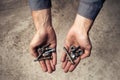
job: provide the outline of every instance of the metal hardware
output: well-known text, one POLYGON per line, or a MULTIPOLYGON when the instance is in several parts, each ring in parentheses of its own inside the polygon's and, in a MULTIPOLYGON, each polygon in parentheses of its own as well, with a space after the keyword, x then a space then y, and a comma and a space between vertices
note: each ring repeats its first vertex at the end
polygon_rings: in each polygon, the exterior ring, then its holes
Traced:
POLYGON ((52 59, 52 52, 55 52, 55 49, 53 48, 48 47, 50 46, 50 43, 42 47, 38 47, 37 50, 38 54, 39 54, 37 58, 33 61, 36 61, 34 62, 39 61, 47 59, 52 59))
POLYGON ((76 64, 75 63, 71 57, 70 54, 65 47, 63 49, 65 50, 67 55, 69 59, 72 64, 76 64))
POLYGON ((83 54, 83 50, 79 48, 81 47, 80 46, 76 47, 72 45, 71 47, 70 45, 70 53, 64 46, 64 49, 66 53, 68 58, 66 59, 68 60, 73 64, 75 64, 74 60, 76 59, 83 54))

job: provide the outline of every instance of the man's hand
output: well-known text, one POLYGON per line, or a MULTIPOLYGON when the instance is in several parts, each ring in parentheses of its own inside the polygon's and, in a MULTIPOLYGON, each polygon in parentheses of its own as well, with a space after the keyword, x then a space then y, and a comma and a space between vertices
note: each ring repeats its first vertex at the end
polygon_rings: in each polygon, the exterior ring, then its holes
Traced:
POLYGON ((80 48, 84 50, 84 53, 73 62, 75 62, 74 66, 72 63, 71 65, 71 62, 66 59, 67 56, 65 52, 62 54, 62 59, 61 57, 62 63, 62 67, 64 70, 64 72, 68 72, 68 71, 72 72, 76 67, 80 61, 82 59, 86 57, 90 56, 91 48, 91 44, 89 38, 88 32, 90 27, 92 23, 92 21, 79 15, 77 15, 75 22, 69 31, 66 37, 65 43, 64 47, 65 46, 68 50, 69 51, 70 46, 73 45, 77 47, 78 46, 82 47, 80 48))
MULTIPOLYGON (((30 44, 30 51, 33 56, 36 57, 38 56, 38 53, 36 51, 36 47, 41 46, 43 46, 49 43, 50 43, 50 47, 53 48, 57 49, 56 48, 56 35, 54 30, 52 26, 51 19, 50 9, 43 9, 45 10, 33 11, 32 14, 33 18, 36 29, 37 30, 36 33, 33 38, 30 44)), ((57 56, 56 52, 53 52, 52 55, 53 59, 51 60, 45 60, 39 61, 40 64, 42 69, 44 72, 48 72, 50 73, 54 71, 55 70, 55 66, 57 62, 57 56)))
MULTIPOLYGON (((36 47, 39 46, 43 46, 49 43, 52 44, 50 46, 51 48, 55 48, 56 50, 56 36, 53 28, 51 27, 47 27, 49 28, 42 29, 36 32, 36 33, 30 45, 30 50, 33 56, 36 57, 38 56, 38 53, 36 51, 36 47)), ((56 53, 55 51, 53 54, 52 52, 52 55, 53 59, 51 60, 40 61, 40 63, 42 70, 46 72, 47 71, 50 73, 55 70, 56 60, 56 56, 57 58, 56 53)))

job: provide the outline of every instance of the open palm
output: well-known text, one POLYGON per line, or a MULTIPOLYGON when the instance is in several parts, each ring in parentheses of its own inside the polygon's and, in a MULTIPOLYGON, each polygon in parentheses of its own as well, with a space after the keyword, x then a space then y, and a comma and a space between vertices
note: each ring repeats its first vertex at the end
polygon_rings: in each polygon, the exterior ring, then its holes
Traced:
MULTIPOLYGON (((56 48, 56 35, 54 29, 52 27, 48 27, 46 28, 42 28, 38 31, 37 32, 34 36, 31 42, 30 47, 30 51, 35 58, 36 56, 37 58, 38 54, 36 51, 36 47, 41 46, 43 46, 49 43, 50 43, 50 47, 53 48, 57 49, 56 48)), ((56 52, 53 52, 52 55, 53 59, 51 60, 44 60, 40 61, 40 64, 42 68, 42 70, 46 72, 47 71, 50 73, 55 70, 55 67, 57 60, 56 61, 57 57, 56 52)))

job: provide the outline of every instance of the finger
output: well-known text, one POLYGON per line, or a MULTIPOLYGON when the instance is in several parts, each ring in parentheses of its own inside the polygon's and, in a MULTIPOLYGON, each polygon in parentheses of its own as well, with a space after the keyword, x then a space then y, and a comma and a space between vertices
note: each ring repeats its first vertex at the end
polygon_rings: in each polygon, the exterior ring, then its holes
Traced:
POLYGON ((33 39, 30 44, 30 50, 31 54, 35 57, 39 56, 38 55, 36 51, 36 47, 40 45, 42 43, 43 43, 44 40, 42 36, 39 40, 39 36, 36 32, 36 34, 33 38, 33 39), (37 40, 37 41, 36 42, 36 40, 37 40))
POLYGON ((55 52, 52 53, 52 57, 53 57, 52 61, 53 65, 56 65, 57 63, 57 57, 56 48, 56 44, 51 44, 50 46, 51 48, 55 48, 55 52))
POLYGON ((90 56, 90 48, 89 50, 85 50, 83 54, 81 55, 81 59, 83 59, 90 56))
POLYGON ((70 66, 69 71, 70 72, 72 72, 76 67, 79 63, 80 61, 80 57, 79 57, 74 61, 75 63, 75 64, 70 66))
MULTIPOLYGON (((66 57, 67 57, 67 53, 65 53, 65 50, 62 54, 61 60, 62 62, 62 68, 64 69, 67 64, 68 61, 66 57)), ((66 46, 65 47, 68 51, 69 48, 66 46)))
POLYGON ((45 61, 47 68, 48 73, 52 73, 52 68, 50 62, 50 60, 45 60, 45 61))
POLYGON ((54 66, 52 60, 50 60, 51 67, 54 72, 55 70, 55 64, 54 66))
POLYGON ((68 60, 65 60, 62 64, 62 69, 64 69, 67 64, 68 60))
POLYGON ((52 54, 53 58, 52 61, 53 65, 56 65, 57 63, 57 55, 54 51, 52 54))
POLYGON ((47 67, 44 60, 43 60, 39 62, 43 71, 46 72, 47 71, 47 67))
POLYGON ((67 73, 72 63, 69 61, 68 61, 64 69, 64 72, 67 73))
POLYGON ((62 53, 61 61, 64 62, 66 58, 67 54, 65 53, 66 52, 62 53))

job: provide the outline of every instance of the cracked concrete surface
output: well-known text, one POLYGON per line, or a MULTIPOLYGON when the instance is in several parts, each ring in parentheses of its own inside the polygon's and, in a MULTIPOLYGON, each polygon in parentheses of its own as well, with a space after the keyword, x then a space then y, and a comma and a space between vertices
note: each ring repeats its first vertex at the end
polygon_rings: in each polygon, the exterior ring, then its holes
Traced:
POLYGON ((120 80, 120 13, 120 1, 118 0, 115 1, 111 0, 107 0, 104 5, 93 26, 90 32, 90 40, 91 38, 93 48, 91 53, 92 53, 90 57, 83 60, 82 59, 80 63, 74 72, 65 74, 61 68, 60 58, 62 50, 62 48, 66 34, 73 22, 77 11, 78 1, 79 0, 54 0, 52 1, 53 5, 52 10, 53 23, 57 36, 58 44, 57 48, 58 56, 58 62, 56 71, 54 73, 50 74, 42 72, 40 67, 38 63, 34 63, 33 60, 34 59, 29 53, 29 44, 35 32, 35 30, 31 16, 31 13, 28 4, 29 3, 25 0, 1 0, 0 3, 0 80, 120 80))

